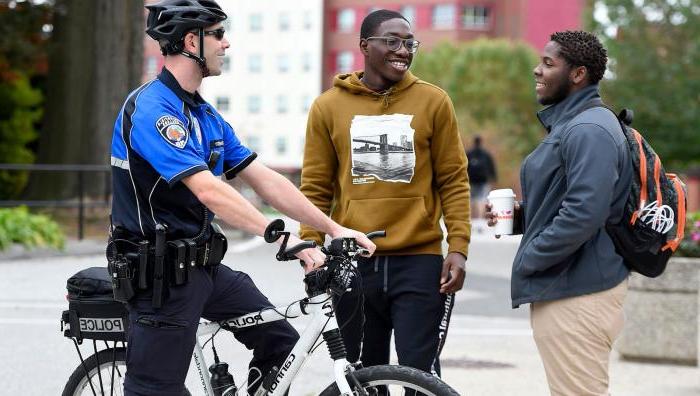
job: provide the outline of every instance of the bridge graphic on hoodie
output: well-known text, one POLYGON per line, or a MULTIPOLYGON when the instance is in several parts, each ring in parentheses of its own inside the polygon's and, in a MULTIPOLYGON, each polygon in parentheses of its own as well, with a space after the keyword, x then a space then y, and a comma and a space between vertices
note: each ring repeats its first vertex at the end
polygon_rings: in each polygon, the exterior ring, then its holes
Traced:
POLYGON ((381 181, 410 183, 414 175, 416 159, 414 149, 414 136, 415 130, 410 126, 413 115, 399 114, 373 116, 357 115, 353 117, 350 130, 352 166, 351 171, 353 177, 362 177, 373 176, 381 181))

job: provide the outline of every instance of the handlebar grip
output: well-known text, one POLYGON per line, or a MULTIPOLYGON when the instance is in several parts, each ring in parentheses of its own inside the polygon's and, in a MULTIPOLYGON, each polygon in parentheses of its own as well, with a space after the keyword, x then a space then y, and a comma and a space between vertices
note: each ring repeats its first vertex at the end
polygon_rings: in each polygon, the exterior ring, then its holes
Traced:
POLYGON ((386 235, 386 230, 380 230, 376 231, 370 232, 366 234, 367 238, 372 239, 376 238, 385 237, 386 235))
POLYGON ((278 260, 283 261, 293 260, 297 259, 295 255, 301 251, 310 248, 315 248, 317 245, 315 241, 304 241, 286 250, 282 253, 277 256, 278 260))

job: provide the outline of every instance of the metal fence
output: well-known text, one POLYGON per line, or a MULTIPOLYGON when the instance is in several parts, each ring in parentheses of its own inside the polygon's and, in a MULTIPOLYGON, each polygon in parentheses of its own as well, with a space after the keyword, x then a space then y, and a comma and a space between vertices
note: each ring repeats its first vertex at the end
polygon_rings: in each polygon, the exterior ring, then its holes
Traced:
POLYGON ((0 200, 0 207, 10 207, 25 206, 35 208, 77 208, 78 237, 81 241, 84 237, 85 223, 85 210, 89 208, 110 206, 111 186, 111 181, 109 174, 111 167, 107 165, 75 165, 53 164, 0 164, 0 170, 40 172, 65 172, 77 174, 77 184, 75 194, 76 198, 59 200, 0 200), (86 196, 85 189, 86 183, 89 182, 87 175, 95 173, 107 173, 107 177, 104 178, 103 194, 101 194, 101 199, 88 201, 86 196))
MULTIPOLYGON (((10 207, 25 206, 33 208, 66 208, 77 209, 78 238, 82 240, 85 236, 86 218, 86 209, 95 208, 109 208, 111 204, 111 166, 107 165, 44 164, 0 164, 0 170, 39 172, 63 172, 77 174, 76 190, 73 198, 69 199, 45 200, 0 200, 0 207, 10 207), (87 176, 96 173, 105 173, 103 191, 97 198, 93 195, 88 201, 86 191, 86 183, 92 183, 92 179, 87 176)), ((237 189, 258 208, 262 208, 267 205, 249 188, 238 181, 230 184, 237 189)), ((295 184, 299 185, 300 174, 299 170, 277 170, 295 184)), ((218 219, 217 221, 225 231, 227 235, 243 235, 243 232, 218 219)))

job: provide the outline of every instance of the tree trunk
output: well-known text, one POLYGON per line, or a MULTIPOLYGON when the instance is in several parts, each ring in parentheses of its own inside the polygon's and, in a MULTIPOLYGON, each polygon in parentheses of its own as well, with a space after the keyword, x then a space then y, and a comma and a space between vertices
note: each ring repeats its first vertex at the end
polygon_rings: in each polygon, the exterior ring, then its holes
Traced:
MULTIPOLYGON (((114 121, 127 94, 139 84, 142 70, 142 49, 144 33, 144 12, 142 0, 56 0, 53 36, 50 50, 45 117, 39 143, 37 163, 52 164, 88 164, 109 165, 109 152, 114 121)), ((76 197, 78 190, 78 175, 74 172, 45 172, 33 172, 26 196, 32 199, 62 199, 76 197)), ((84 174, 86 195, 93 196, 103 195, 109 174, 91 172, 84 174)))

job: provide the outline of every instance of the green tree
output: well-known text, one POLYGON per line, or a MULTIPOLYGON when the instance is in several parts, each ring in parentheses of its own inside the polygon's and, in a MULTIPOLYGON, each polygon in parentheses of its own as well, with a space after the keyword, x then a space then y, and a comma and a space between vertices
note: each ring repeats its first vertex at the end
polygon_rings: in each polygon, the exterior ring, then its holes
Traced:
MULTIPOLYGON (((35 156, 30 146, 38 137, 37 129, 42 113, 40 106, 43 100, 43 94, 37 86, 41 84, 46 72, 46 60, 45 47, 48 36, 48 28, 51 16, 51 7, 49 3, 37 4, 30 2, 17 3, 11 2, 0 2, 0 163, 15 163, 19 164, 34 163, 35 156)), ((26 171, 4 171, 0 172, 0 199, 8 199, 17 198, 27 183, 28 175, 26 171)))
POLYGON ((489 147, 493 151, 505 183, 512 185, 517 182, 516 170, 524 156, 532 150, 542 137, 542 128, 535 115, 539 108, 535 97, 532 70, 537 62, 537 55, 531 47, 524 43, 503 40, 480 39, 455 45, 447 42, 441 43, 430 51, 420 52, 413 63, 412 70, 419 78, 435 84, 446 90, 453 102, 464 138, 478 134, 485 136, 489 147))
POLYGON ((590 20, 591 28, 599 34, 608 50, 610 59, 609 68, 613 76, 601 85, 604 99, 617 109, 630 108, 636 113, 633 126, 648 139, 663 160, 665 167, 680 170, 692 165, 700 164, 700 135, 698 128, 700 121, 700 5, 697 0, 600 0, 596 2, 598 20, 590 20))
MULTIPOLYGON (((49 48, 49 72, 47 80, 47 93, 43 126, 39 141, 37 161, 48 164, 109 164, 109 150, 114 120, 128 92, 138 86, 141 76, 144 33, 144 0, 56 0, 53 22, 54 27, 49 48)), ((50 199, 70 198, 76 196, 78 179, 76 174, 40 172, 32 174, 27 194, 29 198, 50 199)), ((109 176, 102 174, 89 174, 90 182, 84 187, 87 193, 93 195, 102 194, 109 176)))
MULTIPOLYGON (((42 111, 38 106, 43 99, 40 91, 31 87, 28 79, 25 75, 18 73, 9 81, 0 81, 0 163, 25 164, 34 162, 34 153, 28 148, 28 144, 34 141, 38 136, 34 126, 41 119, 42 111)), ((26 185, 28 177, 28 172, 0 170, 0 199, 9 199, 18 197, 26 185)))

